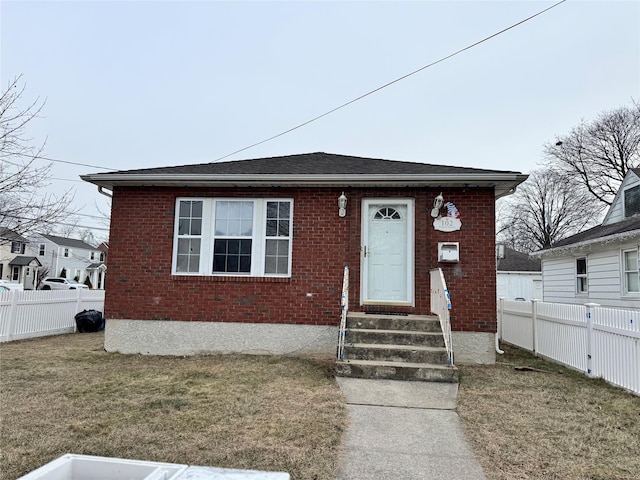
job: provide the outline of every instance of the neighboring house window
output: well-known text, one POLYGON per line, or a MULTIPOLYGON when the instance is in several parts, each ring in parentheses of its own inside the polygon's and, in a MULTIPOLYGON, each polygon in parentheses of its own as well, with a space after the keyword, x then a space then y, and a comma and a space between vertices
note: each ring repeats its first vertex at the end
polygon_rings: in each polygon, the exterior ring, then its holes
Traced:
POLYGON ((46 245, 44 244, 40 244, 39 247, 39 256, 43 256, 45 255, 46 245))
POLYGON ((64 248, 63 255, 65 257, 69 257, 69 250, 68 248, 64 248))
POLYGON ((95 252, 91 252, 90 257, 91 260, 94 260, 95 258, 95 252))
POLYGON ((24 254, 25 252, 25 244, 19 241, 12 241, 11 246, 11 253, 20 254, 24 254))
POLYGON ((624 214, 625 218, 630 217, 639 213, 640 213, 640 185, 624 190, 624 214))
POLYGON ((576 267, 577 289, 577 293, 579 294, 588 292, 587 273, 587 258, 577 258, 576 261, 576 267))
POLYGON ((12 269, 12 278, 11 276, 12 281, 18 281, 19 279, 19 277, 20 267, 16 266, 13 266, 12 269))
POLYGON ((176 229, 174 248, 174 272, 207 275, 285 276, 289 276, 291 263, 292 199, 179 199, 177 204, 176 229))
POLYGON ((105 258, 105 254, 104 252, 100 252, 99 259, 100 262, 104 262, 105 258))
POLYGON ((629 250, 623 251, 624 284, 624 294, 633 293, 640 293, 640 280, 638 268, 638 249, 629 250))

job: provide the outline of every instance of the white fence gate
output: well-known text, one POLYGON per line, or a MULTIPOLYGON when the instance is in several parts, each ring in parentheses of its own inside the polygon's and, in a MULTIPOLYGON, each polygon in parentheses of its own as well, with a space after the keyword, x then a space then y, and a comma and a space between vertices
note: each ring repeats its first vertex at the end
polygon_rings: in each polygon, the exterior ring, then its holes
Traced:
POLYGON ((57 334, 74 332, 76 327, 75 322, 75 315, 81 311, 93 309, 103 311, 104 303, 104 290, 78 290, 39 291, 24 291, 12 290, 0 294, 0 342, 57 334))
POLYGON ((599 377, 640 395, 640 310, 625 310, 601 307, 596 304, 576 305, 539 302, 535 300, 528 302, 500 300, 498 306, 499 335, 502 340, 579 370, 593 377, 599 377))

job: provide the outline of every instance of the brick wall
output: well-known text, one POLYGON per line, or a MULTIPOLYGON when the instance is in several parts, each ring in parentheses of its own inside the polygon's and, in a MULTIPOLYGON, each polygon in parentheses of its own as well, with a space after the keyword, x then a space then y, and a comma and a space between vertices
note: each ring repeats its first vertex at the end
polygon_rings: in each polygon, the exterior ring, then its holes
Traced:
POLYGON ((121 319, 271 323, 289 323, 315 325, 336 325, 339 317, 343 266, 350 265, 350 309, 356 311, 370 309, 414 313, 429 313, 429 270, 438 266, 442 266, 452 299, 452 326, 454 330, 496 332, 494 198, 491 189, 344 189, 348 199, 347 214, 343 219, 338 216, 337 199, 343 189, 322 188, 290 189, 284 188, 260 189, 131 188, 116 187, 113 199, 105 312, 106 318, 121 319), (285 197, 294 199, 292 278, 209 277, 171 276, 175 197, 202 196, 265 198, 285 197), (369 197, 399 197, 415 199, 415 307, 361 307, 359 303, 361 214, 361 200, 369 197), (446 201, 454 202, 461 214, 462 230, 449 233, 434 231, 429 213, 434 198, 441 190, 446 201), (456 264, 437 264, 437 245, 439 241, 460 241, 460 262, 456 264))

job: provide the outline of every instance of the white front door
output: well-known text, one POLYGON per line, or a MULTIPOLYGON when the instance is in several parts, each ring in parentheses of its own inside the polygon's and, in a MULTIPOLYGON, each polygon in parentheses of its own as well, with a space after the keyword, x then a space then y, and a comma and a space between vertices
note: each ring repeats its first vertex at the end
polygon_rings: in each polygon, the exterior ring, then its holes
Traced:
POLYGON ((412 199, 364 199, 362 207, 362 237, 361 260, 362 264, 361 281, 361 300, 363 304, 382 304, 413 305, 413 244, 414 220, 412 199))

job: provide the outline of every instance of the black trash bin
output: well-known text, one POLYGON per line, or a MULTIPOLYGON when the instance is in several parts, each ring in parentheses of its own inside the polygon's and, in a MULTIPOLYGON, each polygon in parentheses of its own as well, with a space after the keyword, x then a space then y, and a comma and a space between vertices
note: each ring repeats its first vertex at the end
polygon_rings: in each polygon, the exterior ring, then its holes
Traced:
POLYGON ((87 332, 97 332, 104 329, 105 324, 105 320, 102 315, 102 312, 93 309, 91 310, 84 310, 74 316, 78 332, 82 333, 87 332))

